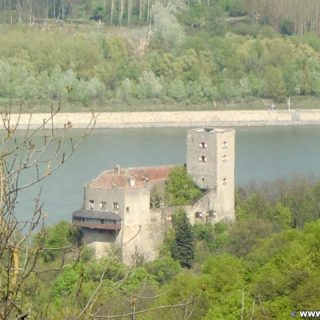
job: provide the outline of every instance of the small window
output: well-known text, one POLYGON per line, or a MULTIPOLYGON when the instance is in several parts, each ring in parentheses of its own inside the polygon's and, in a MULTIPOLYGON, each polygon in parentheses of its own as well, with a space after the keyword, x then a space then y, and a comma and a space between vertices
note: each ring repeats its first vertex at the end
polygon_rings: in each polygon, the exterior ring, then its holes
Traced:
POLYGON ((129 213, 130 210, 129 207, 126 207, 126 213, 129 213))
POLYGON ((119 204, 116 202, 114 202, 113 205, 113 210, 118 210, 119 208, 119 204))
POLYGON ((203 183, 205 182, 205 178, 203 176, 202 179, 201 179, 203 183))
POLYGON ((100 221, 101 224, 104 224, 104 220, 102 218, 100 221))
POLYGON ((195 212, 195 218, 199 218, 198 219, 203 217, 203 216, 202 212, 195 212))
POLYGON ((107 210, 107 205, 105 201, 101 201, 103 202, 100 202, 99 207, 101 210, 107 210))
POLYGON ((207 156, 206 158, 203 154, 203 156, 199 157, 199 161, 203 162, 207 162, 207 156))
POLYGON ((226 185, 227 183, 227 178, 223 178, 223 182, 222 180, 223 185, 226 185))
POLYGON ((227 162, 227 155, 223 155, 222 160, 223 162, 227 162))
POLYGON ((223 147, 224 149, 228 148, 228 142, 226 141, 223 142, 223 147))
POLYGON ((90 210, 94 210, 94 200, 89 200, 89 208, 90 210))
POLYGON ((205 142, 201 142, 199 145, 199 147, 203 149, 207 148, 207 144, 205 142))
POLYGON ((208 217, 213 218, 216 216, 215 213, 215 211, 213 210, 209 210, 208 213, 208 217))

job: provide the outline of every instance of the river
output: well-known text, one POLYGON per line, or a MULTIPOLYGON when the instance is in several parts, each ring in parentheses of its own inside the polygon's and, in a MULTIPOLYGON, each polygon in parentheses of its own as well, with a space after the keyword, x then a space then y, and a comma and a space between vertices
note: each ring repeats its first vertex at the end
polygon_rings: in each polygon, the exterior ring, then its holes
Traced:
MULTIPOLYGON (((185 162, 185 151, 186 129, 178 128, 165 128, 161 129, 97 129, 84 139, 74 154, 59 171, 50 176, 41 184, 44 209, 48 216, 47 221, 48 225, 63 220, 70 220, 72 212, 82 207, 83 187, 86 182, 94 178, 103 170, 113 168, 117 163, 123 167, 130 166, 143 166, 167 164, 181 164, 185 162)), ((320 128, 308 126, 284 127, 249 127, 236 129, 236 185, 240 186, 250 182, 271 181, 281 177, 290 177, 296 175, 320 175, 320 128)), ((34 195, 41 189, 39 185, 28 190, 21 192, 17 209, 19 216, 27 218, 32 210, 34 195)), ((76 138, 81 135, 81 130, 73 130, 72 135, 76 138)))

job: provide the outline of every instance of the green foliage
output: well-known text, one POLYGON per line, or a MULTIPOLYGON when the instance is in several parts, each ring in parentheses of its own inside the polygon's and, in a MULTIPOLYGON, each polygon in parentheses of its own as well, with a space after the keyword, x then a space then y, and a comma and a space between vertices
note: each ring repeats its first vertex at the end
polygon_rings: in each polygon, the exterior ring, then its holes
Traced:
POLYGON ((214 225, 210 224, 196 223, 193 227, 193 232, 195 240, 195 261, 199 263, 205 260, 208 256, 217 254, 226 246, 228 239, 228 225, 221 222, 214 225))
MULTIPOLYGON (((201 319, 245 319, 250 318, 263 319, 267 316, 271 319, 287 319, 292 310, 317 309, 320 298, 320 279, 319 275, 320 261, 320 223, 319 214, 320 192, 319 182, 301 178, 291 180, 247 186, 237 191, 237 221, 231 225, 220 223, 215 225, 197 224, 191 228, 184 211, 179 210, 173 218, 173 226, 166 241, 167 250, 163 250, 160 258, 143 266, 129 268, 111 257, 99 259, 82 255, 80 261, 75 266, 64 269, 60 272, 38 273, 33 275, 22 285, 18 305, 30 311, 30 317, 54 319, 71 319, 85 308, 93 293, 98 290, 90 307, 92 312, 100 311, 96 315, 113 315, 131 312, 133 302, 137 311, 165 305, 180 304, 179 308, 160 308, 140 315, 143 319, 150 320, 159 318, 173 320, 187 316, 192 320, 201 319), (192 303, 186 307, 182 305, 188 302, 192 303), (173 257, 169 257, 170 249, 173 257)), ((46 246, 56 247, 75 243, 78 235, 71 232, 67 222, 63 222, 47 229, 46 246)), ((59 265, 56 260, 44 262, 40 259, 40 263, 46 268, 59 265)), ((68 256, 68 260, 75 262, 76 257, 68 256)), ((0 284, 4 274, 0 273, 0 284)))
POLYGON ((156 285, 155 277, 153 275, 149 274, 145 268, 141 267, 137 267, 129 273, 128 277, 125 280, 121 286, 122 290, 129 293, 141 289, 142 286, 147 284, 147 283, 151 284, 156 285))
POLYGON ((62 298, 62 300, 65 296, 69 296, 74 289, 76 285, 78 282, 80 275, 80 271, 79 273, 80 268, 78 267, 79 268, 74 268, 66 270, 59 275, 56 279, 53 288, 53 294, 55 298, 62 298))
POLYGON ((49 262, 54 260, 60 256, 61 256, 66 247, 74 245, 78 246, 81 241, 81 234, 79 230, 68 222, 62 221, 55 225, 56 226, 46 228, 44 232, 46 233, 45 240, 45 245, 44 245, 46 249, 43 253, 43 257, 45 262, 49 262))
POLYGON ((152 262, 147 264, 146 267, 149 273, 150 273, 156 276, 157 280, 160 284, 163 284, 170 281, 181 271, 181 267, 179 263, 179 262, 168 256, 163 256, 152 262))
POLYGON ((173 50, 179 47, 183 43, 185 35, 183 28, 177 21, 175 13, 181 10, 180 6, 184 4, 183 2, 180 3, 172 1, 169 5, 164 5, 160 2, 155 2, 153 6, 153 14, 155 34, 154 37, 157 39, 161 39, 161 46, 169 51, 173 50))
POLYGON ((219 0, 219 3, 225 11, 229 12, 229 15, 233 17, 237 17, 242 16, 246 14, 246 10, 243 4, 243 1, 239 0, 219 0))
POLYGON ((165 191, 165 197, 168 205, 185 205, 190 204, 192 200, 198 197, 202 193, 195 185, 192 180, 188 175, 185 168, 181 167, 175 167, 171 172, 166 182, 165 191))
POLYGON ((180 21, 187 26, 192 29, 194 28, 198 28, 210 30, 211 33, 215 35, 222 35, 225 33, 226 29, 225 13, 223 9, 217 4, 214 1, 210 7, 205 4, 200 2, 191 2, 191 4, 187 10, 180 14, 180 21))
POLYGON ((192 228, 184 210, 180 209, 173 216, 174 239, 171 245, 171 254, 172 258, 178 261, 182 267, 187 268, 191 268, 194 258, 194 244, 192 228))
POLYGON ((48 105, 53 101, 61 99, 68 102, 75 111, 78 107, 95 105, 99 107, 111 105, 114 110, 119 105, 133 105, 141 107, 141 103, 156 104, 176 104, 183 108, 189 104, 191 109, 199 105, 208 107, 216 100, 268 98, 278 102, 285 102, 288 96, 298 95, 305 96, 320 96, 320 43, 317 37, 312 34, 301 36, 282 37, 269 26, 252 25, 242 18, 231 23, 229 32, 224 35, 226 28, 225 11, 237 1, 223 1, 218 4, 213 2, 209 9, 205 3, 192 3, 184 11, 177 2, 171 8, 161 7, 157 17, 157 26, 151 42, 145 43, 142 36, 122 37, 115 33, 107 34, 89 29, 73 29, 69 26, 50 28, 44 32, 35 27, 26 29, 22 27, 18 28, 0 29, 0 103, 11 101, 14 105, 24 101, 30 106, 42 104, 48 105), (179 21, 190 27, 189 33, 184 34, 178 21, 169 16, 175 17, 179 11, 179 21), (171 20, 170 24, 165 23, 166 19, 171 20))
POLYGON ((261 239, 266 238, 272 234, 272 226, 270 222, 263 219, 257 218, 251 218, 251 219, 240 221, 231 229, 230 234, 229 242, 230 250, 234 255, 239 256, 243 256, 247 254, 251 251, 253 246, 257 244, 261 239))
POLYGON ((269 98, 273 98, 276 102, 282 102, 287 97, 287 93, 283 77, 281 70, 278 69, 274 67, 269 67, 265 72, 264 78, 265 82, 265 86, 264 95, 269 98))
POLYGON ((230 255, 223 254, 215 257, 209 258, 203 266, 203 272, 207 277, 207 284, 208 288, 206 294, 209 300, 216 302, 211 304, 210 303, 205 319, 212 319, 212 317, 216 317, 218 319, 238 319, 241 312, 239 305, 245 284, 245 276, 246 266, 244 262, 230 255))
POLYGON ((282 19, 280 29, 282 34, 288 35, 292 35, 294 32, 294 22, 291 20, 287 18, 286 19, 282 19))

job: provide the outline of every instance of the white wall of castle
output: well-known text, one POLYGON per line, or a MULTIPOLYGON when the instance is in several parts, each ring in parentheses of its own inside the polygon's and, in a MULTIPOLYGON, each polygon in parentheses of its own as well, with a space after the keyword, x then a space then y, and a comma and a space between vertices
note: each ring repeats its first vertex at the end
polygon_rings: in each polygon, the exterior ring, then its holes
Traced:
POLYGON ((235 134, 234 130, 230 131, 227 131, 217 135, 217 147, 216 151, 217 159, 217 171, 216 204, 216 211, 218 220, 235 220, 235 214, 234 205, 235 197, 234 199, 235 181, 235 134))

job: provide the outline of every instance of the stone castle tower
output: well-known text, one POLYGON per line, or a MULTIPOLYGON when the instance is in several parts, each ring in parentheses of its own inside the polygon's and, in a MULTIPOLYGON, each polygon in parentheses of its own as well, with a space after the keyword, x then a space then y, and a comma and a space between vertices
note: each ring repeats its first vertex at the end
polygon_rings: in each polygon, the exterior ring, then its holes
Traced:
POLYGON ((218 220, 226 219, 229 220, 234 220, 234 189, 235 185, 234 180, 235 154, 235 129, 226 129, 202 128, 189 130, 187 136, 187 172, 199 188, 210 191, 210 195, 211 205, 208 207, 216 212, 218 220))

